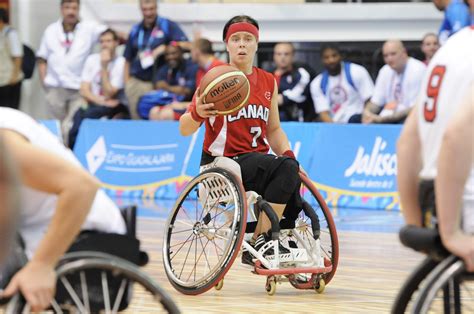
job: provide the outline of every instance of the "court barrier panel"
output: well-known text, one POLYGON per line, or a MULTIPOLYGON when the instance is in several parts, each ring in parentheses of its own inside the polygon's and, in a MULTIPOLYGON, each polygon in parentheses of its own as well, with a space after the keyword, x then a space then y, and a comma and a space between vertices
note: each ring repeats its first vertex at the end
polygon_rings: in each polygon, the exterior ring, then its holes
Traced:
MULTIPOLYGON (((139 198, 143 200, 174 200, 190 179, 197 174, 202 148, 204 128, 202 128, 192 136, 184 137, 179 135, 178 122, 122 121, 85 120, 80 130, 74 152, 81 162, 90 172, 100 179, 107 193, 116 198, 139 198)), ((330 207, 399 210, 399 200, 396 182, 396 158, 395 147, 401 129, 401 125, 345 125, 335 124, 283 122, 282 126, 288 136, 291 146, 301 165, 319 189, 330 207)))

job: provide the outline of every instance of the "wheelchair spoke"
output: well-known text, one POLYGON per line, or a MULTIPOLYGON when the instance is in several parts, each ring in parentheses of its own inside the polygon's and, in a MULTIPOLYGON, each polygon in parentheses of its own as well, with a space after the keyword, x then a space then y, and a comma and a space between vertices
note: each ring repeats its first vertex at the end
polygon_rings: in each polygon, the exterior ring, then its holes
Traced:
MULTIPOLYGON (((60 307, 56 301, 56 300, 53 299, 51 302, 51 307, 53 308, 54 312, 54 313, 61 314, 63 313, 62 309, 60 307)), ((88 313, 90 313, 89 311, 88 313)))
MULTIPOLYGON (((181 270, 178 278, 180 279, 184 269, 185 264, 186 266, 188 256, 189 256, 190 251, 192 246, 192 242, 191 243, 191 244, 188 249, 185 259, 183 263, 182 268, 181 270)), ((196 236, 194 235, 193 241, 196 236)))
MULTIPOLYGON (((205 247, 204 246, 203 250, 197 259, 196 261, 197 251, 197 241, 196 239, 195 254, 195 263, 193 269, 191 271, 189 276, 187 280, 190 278, 192 273, 194 273, 194 281, 196 281, 196 275, 197 265, 200 260, 202 256, 205 251, 205 247)), ((200 238, 199 240, 201 240, 200 238)), ((207 260, 207 257, 206 258, 207 260)))
POLYGON ((229 210, 225 209, 227 210, 223 210, 219 213, 218 214, 216 209, 216 214, 215 216, 210 219, 215 221, 215 217, 216 218, 221 215, 225 213, 229 213, 231 211, 229 210))
POLYGON ((114 302, 114 305, 112 311, 113 313, 117 313, 123 297, 125 290, 127 282, 127 280, 126 279, 122 279, 120 287, 114 302))
MULTIPOLYGON (((191 221, 190 226, 194 225, 193 224, 193 219, 191 219, 191 218, 186 211, 186 208, 185 207, 181 205, 181 207, 180 207, 185 215, 188 217, 189 221, 191 221)), ((182 222, 180 222, 184 224, 186 223, 182 222)))
POLYGON ((175 253, 171 258, 170 256, 170 260, 174 260, 173 259, 179 252, 184 246, 184 245, 190 241, 191 241, 193 240, 188 240, 194 235, 192 232, 184 242, 181 242, 177 244, 175 244, 171 246, 170 245, 170 249, 175 246, 180 245, 182 246, 175 252, 175 253))
POLYGON ((80 272, 81 287, 82 295, 84 303, 85 308, 86 308, 88 313, 90 313, 90 307, 88 291, 86 278, 84 270, 80 272))
POLYGON ((75 305, 79 308, 79 312, 84 313, 86 310, 80 300, 80 299, 71 285, 65 276, 61 276, 60 279, 64 286, 75 303, 75 305))
MULTIPOLYGON (((211 194, 207 193, 205 201, 202 203, 203 209, 199 218, 200 219, 198 219, 197 209, 196 211, 196 221, 200 221, 204 215, 203 215, 207 204, 209 199, 210 195, 211 194)), ((205 186, 206 186, 205 182, 207 182, 207 180, 203 180, 202 184, 205 186)), ((198 206, 199 202, 197 202, 196 206, 196 210, 198 207, 200 206, 198 206)))
POLYGON ((110 299, 108 285, 107 276, 106 272, 102 271, 101 274, 101 280, 103 293, 105 310, 106 313, 111 313, 110 304, 110 299))
POLYGON ((207 242, 205 246, 203 245, 201 237, 199 240, 201 244, 202 249, 203 247, 203 251, 206 261, 206 262, 208 266, 209 270, 211 270, 210 264, 206 253, 205 250, 210 241, 211 240, 207 240, 207 242))
MULTIPOLYGON (((195 247, 195 251, 194 255, 195 263, 194 270, 196 269, 197 261, 196 262, 197 250, 197 246, 198 242, 196 238, 195 247)), ((194 271, 194 281, 196 281, 196 271, 194 271)), ((189 281, 189 278, 188 279, 189 281)))
MULTIPOLYGON (((222 254, 218 254, 220 253, 216 250, 219 249, 223 254, 224 250, 217 245, 214 240, 210 241, 213 243, 216 251, 216 255, 219 257, 223 255, 222 254)), ((218 238, 220 238, 217 235, 215 236, 218 238)), ((224 237, 223 239, 225 239, 224 237)))
MULTIPOLYGON (((183 221, 179 220, 174 222, 175 224, 178 223, 182 224, 188 227, 191 227, 192 229, 193 225, 193 224, 183 221)), ((172 228, 176 227, 174 225, 173 224, 172 228)))
POLYGON ((172 234, 174 234, 186 232, 192 231, 194 229, 190 228, 192 229, 186 229, 177 231, 173 231, 172 234))

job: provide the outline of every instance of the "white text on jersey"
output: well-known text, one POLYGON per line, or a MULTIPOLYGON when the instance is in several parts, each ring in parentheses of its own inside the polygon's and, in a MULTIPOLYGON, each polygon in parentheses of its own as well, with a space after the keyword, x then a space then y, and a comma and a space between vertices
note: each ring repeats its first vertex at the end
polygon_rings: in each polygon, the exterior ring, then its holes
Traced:
POLYGON ((269 112, 269 108, 267 108, 261 105, 251 104, 249 104, 241 109, 237 114, 233 115, 229 115, 227 116, 228 122, 231 122, 239 120, 242 118, 247 119, 256 119, 260 118, 266 122, 268 122, 269 112))

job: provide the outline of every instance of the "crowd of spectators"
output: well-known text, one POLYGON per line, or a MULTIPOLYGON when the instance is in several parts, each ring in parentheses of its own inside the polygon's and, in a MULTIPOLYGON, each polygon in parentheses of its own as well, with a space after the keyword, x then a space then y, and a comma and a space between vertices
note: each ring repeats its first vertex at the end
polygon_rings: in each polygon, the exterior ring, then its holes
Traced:
MULTIPOLYGON (((60 121, 64 140, 72 148, 82 121, 87 118, 100 119, 124 118, 158 120, 177 120, 185 112, 202 77, 211 68, 225 62, 215 56, 211 42, 204 38, 195 38, 192 43, 177 23, 158 14, 157 0, 138 0, 143 19, 133 26, 128 34, 117 32, 102 24, 79 19, 80 0, 60 0, 61 18, 49 25, 44 32, 40 46, 36 53, 39 76, 45 91, 48 111, 51 117, 60 121), (123 56, 116 53, 120 42, 126 44, 123 56), (92 54, 97 43, 101 44, 99 52, 92 54)), ((408 56, 404 43, 397 39, 386 40, 382 48, 385 65, 381 68, 374 83, 367 70, 362 66, 344 59, 344 54, 336 43, 322 44, 320 51, 321 60, 324 70, 317 75, 310 65, 295 59, 295 46, 289 42, 281 42, 274 45, 272 67, 279 89, 280 120, 285 121, 313 121, 343 123, 403 123, 415 101, 426 66, 437 50, 444 37, 451 34, 470 21, 464 2, 455 0, 434 1, 438 9, 447 11, 439 36, 433 33, 426 34, 422 39, 420 48, 426 58, 420 61, 408 56)), ((8 26, 8 17, 5 10, 0 10, 0 62, 0 94, 0 106, 19 107, 22 76, 21 65, 22 54, 21 43, 15 30, 8 26)))

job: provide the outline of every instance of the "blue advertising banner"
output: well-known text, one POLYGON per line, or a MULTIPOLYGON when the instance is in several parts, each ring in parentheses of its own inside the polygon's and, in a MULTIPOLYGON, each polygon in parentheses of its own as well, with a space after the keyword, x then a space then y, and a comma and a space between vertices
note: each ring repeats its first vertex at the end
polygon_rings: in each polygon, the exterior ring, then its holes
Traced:
POLYGON ((177 192, 187 181, 188 165, 193 173, 197 173, 198 166, 195 160, 191 161, 194 146, 199 142, 199 147, 196 151, 201 150, 202 136, 198 142, 199 133, 189 137, 180 136, 176 122, 161 122, 118 120, 104 121, 86 119, 81 126, 74 152, 82 164, 93 174, 102 181, 104 187, 109 194, 116 197, 165 198, 176 198, 177 192))
MULTIPOLYGON (((194 136, 184 137, 180 135, 177 122, 123 121, 85 120, 80 130, 75 150, 75 154, 86 168, 101 180, 107 192, 113 197, 129 197, 145 199, 175 199, 187 182, 198 173, 203 139, 203 127, 194 136)), ((401 126, 379 125, 348 125, 313 123, 282 123, 283 128, 287 134, 291 145, 301 165, 324 196, 331 207, 371 208, 376 209, 399 209, 399 203, 396 182, 396 167, 395 144, 401 130, 401 126)))
POLYGON ((396 142, 402 127, 398 125, 347 125, 312 123, 282 123, 283 128, 287 134, 293 149, 298 159, 318 188, 323 194, 328 204, 333 207, 400 209, 396 181, 396 142))

